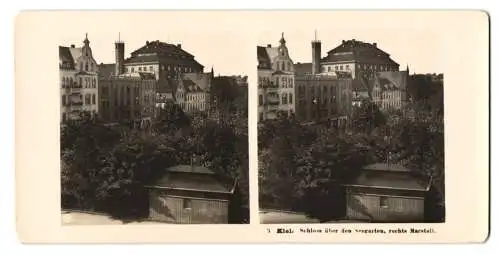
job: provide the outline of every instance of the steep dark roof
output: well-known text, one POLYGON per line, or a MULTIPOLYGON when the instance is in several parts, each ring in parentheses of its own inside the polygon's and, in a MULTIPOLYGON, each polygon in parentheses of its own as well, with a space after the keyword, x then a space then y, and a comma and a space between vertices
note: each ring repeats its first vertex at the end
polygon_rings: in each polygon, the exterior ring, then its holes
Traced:
POLYGON ((270 56, 268 54, 266 47, 261 46, 257 46, 257 53, 258 65, 258 69, 271 69, 272 65, 270 56))
POLYGON ((295 65, 294 63, 295 74, 299 76, 307 74, 311 74, 312 72, 312 63, 296 63, 295 65))
POLYGON ((146 42, 146 44, 140 48, 131 53, 131 57, 125 60, 125 64, 136 63, 156 62, 160 62, 163 64, 183 64, 188 65, 193 64, 197 65, 202 68, 204 67, 195 60, 193 55, 182 49, 180 45, 169 44, 155 40, 157 41, 146 42))
POLYGON ((395 61, 391 59, 389 54, 378 48, 377 45, 356 40, 351 40, 343 41, 342 44, 333 49, 329 51, 327 56, 321 59, 321 62, 330 62, 351 61, 362 62, 376 64, 385 64, 398 65, 395 61))
POLYGON ((100 80, 105 79, 107 79, 114 73, 115 69, 115 64, 102 64, 102 62, 99 66, 99 74, 98 72, 99 78, 100 80))
POLYGON ((185 51, 180 47, 177 47, 181 45, 176 45, 163 42, 162 42, 158 40, 154 41, 147 41, 145 45, 142 47, 131 53, 133 55, 132 56, 140 54, 155 53, 159 53, 170 54, 178 56, 192 57, 194 56, 185 51))
POLYGON ((69 47, 59 46, 59 60, 61 65, 67 66, 67 68, 73 69, 75 68, 74 65, 75 62, 71 53, 69 47))

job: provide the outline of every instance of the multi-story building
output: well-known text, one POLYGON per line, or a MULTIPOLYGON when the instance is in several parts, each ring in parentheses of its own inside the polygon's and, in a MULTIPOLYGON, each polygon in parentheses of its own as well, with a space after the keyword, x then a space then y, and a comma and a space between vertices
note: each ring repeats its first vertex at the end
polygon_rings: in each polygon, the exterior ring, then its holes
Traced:
POLYGON ((296 100, 296 119, 302 122, 324 121, 335 122, 339 125, 346 124, 352 109, 351 97, 352 93, 352 79, 343 79, 335 76, 317 75, 304 75, 295 77, 296 91, 295 90, 296 100))
POLYGON ((87 34, 83 42, 83 46, 78 48, 73 45, 69 47, 59 46, 59 69, 61 85, 60 87, 61 101, 61 105, 60 109, 61 115, 60 121, 63 123, 69 120, 79 119, 82 113, 87 113, 93 118, 98 114, 99 110, 98 104, 99 100, 98 85, 98 66, 93 56, 87 34))
POLYGON ((383 110, 402 109, 407 101, 407 92, 409 76, 409 72, 408 67, 406 71, 382 72, 375 73, 374 84, 371 92, 373 101, 383 110))
POLYGON ((137 77, 112 76, 107 79, 100 81, 100 106, 101 110, 100 117, 104 122, 112 123, 127 122, 133 122, 141 126, 149 126, 152 122, 155 111, 155 89, 157 82, 151 74, 147 74, 139 73, 137 77))
POLYGON ((198 73, 203 72, 204 66, 197 62, 193 55, 182 49, 181 44, 176 45, 157 41, 146 41, 146 44, 142 47, 132 52, 131 57, 126 59, 123 63, 123 73, 126 75, 141 72, 146 72, 153 73, 157 80, 175 79, 177 77, 177 73, 198 73))
POLYGON ((175 87, 176 87, 174 99, 176 103, 180 105, 186 113, 191 113, 201 111, 207 111, 209 108, 211 100, 210 99, 210 90, 212 82, 213 76, 213 72, 209 73, 178 73, 178 77, 175 81, 175 87))
POLYGON ((127 122, 137 124, 137 126, 145 127, 150 126, 155 113, 156 89, 158 82, 154 74, 150 72, 138 72, 125 74, 123 66, 124 60, 124 42, 120 41, 115 43, 115 48, 116 64, 101 65, 99 76, 99 84, 100 98, 99 102, 101 111, 100 114, 100 119, 109 123, 127 122))
POLYGON ((283 34, 280 40, 280 45, 273 48, 270 44, 265 47, 257 46, 258 70, 258 79, 259 121, 276 118, 280 112, 292 116, 295 112, 295 90, 294 65, 293 61, 290 57, 283 34))
POLYGON ((295 92, 296 98, 295 107, 297 120, 304 122, 312 122, 323 121, 336 122, 341 125, 346 123, 352 107, 352 87, 353 81, 351 77, 338 72, 331 74, 323 74, 319 72, 319 61, 321 46, 321 42, 315 38, 311 43, 312 55, 312 64, 296 64, 295 81, 295 92))
POLYGON ((341 44, 328 52, 326 57, 322 57, 321 48, 321 42, 315 39, 312 43, 313 52, 312 53, 312 63, 297 63, 296 70, 304 73, 330 75, 348 74, 355 80, 367 75, 372 77, 375 72, 390 71, 399 71, 399 64, 392 60, 389 54, 377 47, 377 43, 368 43, 360 41, 354 39, 350 40, 343 40, 341 44))

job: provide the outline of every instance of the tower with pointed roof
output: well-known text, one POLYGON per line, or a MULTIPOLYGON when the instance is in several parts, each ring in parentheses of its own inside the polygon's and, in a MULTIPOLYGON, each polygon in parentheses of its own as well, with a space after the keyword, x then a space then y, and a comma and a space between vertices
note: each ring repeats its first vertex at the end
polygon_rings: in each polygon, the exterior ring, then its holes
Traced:
POLYGON ((278 46, 272 47, 270 44, 266 46, 257 46, 258 71, 259 81, 258 89, 259 105, 259 121, 276 118, 281 114, 291 117, 295 114, 294 65, 289 53, 286 43, 284 33, 281 33, 278 46))
POLYGON ((60 71, 61 85, 61 124, 71 120, 81 118, 83 113, 87 116, 93 118, 97 116, 99 108, 98 77, 98 66, 96 61, 93 56, 89 38, 86 32, 82 47, 75 47, 75 45, 68 46, 59 46, 60 71))

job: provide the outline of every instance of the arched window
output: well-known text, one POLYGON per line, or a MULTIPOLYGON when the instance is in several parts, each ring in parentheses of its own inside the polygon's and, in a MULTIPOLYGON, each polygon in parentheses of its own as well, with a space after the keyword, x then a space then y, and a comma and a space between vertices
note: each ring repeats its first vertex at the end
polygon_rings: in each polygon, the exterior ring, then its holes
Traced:
POLYGON ((88 71, 88 67, 89 67, 87 62, 85 62, 85 71, 88 71))
POLYGON ((84 85, 83 84, 82 77, 79 77, 79 85, 80 87, 84 85))
POLYGON ((73 86, 73 81, 72 77, 69 78, 70 84, 68 85, 73 86))

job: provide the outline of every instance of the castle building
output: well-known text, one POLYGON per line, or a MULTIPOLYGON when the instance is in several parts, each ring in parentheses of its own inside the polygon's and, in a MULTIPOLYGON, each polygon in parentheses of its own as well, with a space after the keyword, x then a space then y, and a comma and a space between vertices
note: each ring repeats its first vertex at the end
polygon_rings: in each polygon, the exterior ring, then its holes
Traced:
POLYGON ((352 80, 350 76, 344 76, 340 73, 325 74, 321 74, 320 62, 317 61, 320 57, 321 42, 315 38, 311 43, 312 53, 312 64, 308 66, 309 70, 305 69, 307 66, 302 65, 298 65, 295 73, 296 119, 302 122, 311 122, 326 121, 340 125, 345 125, 351 112, 352 104, 352 80))
POLYGON ((98 66, 92 54, 92 50, 90 46, 90 42, 86 34, 82 47, 76 47, 72 45, 69 47, 59 46, 59 62, 60 90, 61 98, 60 111, 61 115, 60 119, 61 123, 71 120, 79 119, 82 113, 88 113, 93 118, 99 113, 98 72, 98 66))
POLYGON ((136 126, 144 127, 151 126, 155 112, 156 90, 158 82, 154 74, 150 72, 138 72, 126 74, 124 66, 124 42, 119 40, 115 44, 115 64, 101 64, 99 75, 99 89, 101 97, 99 101, 100 109, 100 119, 105 122, 110 123, 119 123, 121 122, 132 123, 136 126))
POLYGON ((296 97, 296 119, 301 122, 307 122, 326 121, 335 123, 340 126, 346 124, 352 110, 351 96, 352 94, 352 79, 343 79, 335 76, 317 75, 304 75, 295 77, 296 89, 295 93, 296 97))
POLYGON ((312 41, 312 63, 299 63, 296 66, 297 69, 312 74, 333 75, 346 74, 350 75, 353 79, 358 79, 366 75, 371 76, 376 72, 391 71, 399 71, 399 64, 392 60, 389 54, 379 48, 376 43, 367 43, 353 39, 351 40, 343 40, 341 44, 328 52, 326 56, 322 58, 321 47, 321 42, 317 40, 312 41))
POLYGON ((197 62, 192 54, 189 53, 182 48, 181 44, 176 45, 157 41, 146 41, 146 44, 142 47, 132 52, 131 57, 124 60, 120 66, 123 70, 124 74, 131 74, 141 72, 146 72, 153 73, 157 80, 174 79, 177 77, 177 73, 198 73, 203 72, 204 66, 197 62))
POLYGON ((270 44, 267 47, 257 46, 258 70, 258 79, 259 121, 270 119, 275 119, 280 112, 290 116, 295 113, 295 88, 294 65, 293 61, 290 57, 283 33, 278 46, 273 48, 270 44))

